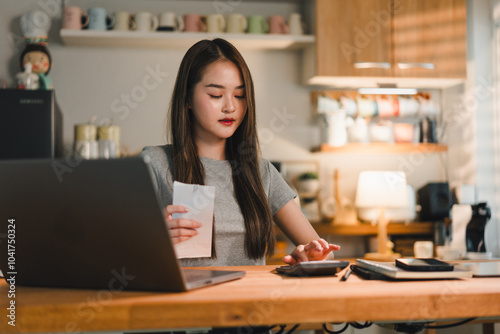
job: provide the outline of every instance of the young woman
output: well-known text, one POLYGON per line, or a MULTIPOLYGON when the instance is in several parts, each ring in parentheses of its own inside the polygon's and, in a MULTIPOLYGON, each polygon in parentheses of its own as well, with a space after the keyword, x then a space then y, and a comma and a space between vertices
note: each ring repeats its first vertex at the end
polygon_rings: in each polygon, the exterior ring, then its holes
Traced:
POLYGON ((175 84, 170 106, 170 145, 144 148, 140 155, 149 157, 157 183, 160 200, 165 207, 166 222, 174 243, 182 242, 196 235, 200 223, 187 219, 173 219, 171 214, 187 212, 185 207, 172 205, 173 180, 193 184, 215 185, 214 231, 215 251, 211 258, 181 259, 181 266, 217 266, 265 264, 265 256, 273 254, 275 238, 273 220, 297 247, 291 254, 284 257, 284 262, 291 264, 309 260, 321 260, 334 257, 332 251, 341 248, 320 238, 307 220, 294 200, 296 196, 271 163, 260 157, 256 126, 256 115, 253 82, 248 68, 242 56, 233 45, 223 39, 201 40, 189 49, 182 60, 175 84))

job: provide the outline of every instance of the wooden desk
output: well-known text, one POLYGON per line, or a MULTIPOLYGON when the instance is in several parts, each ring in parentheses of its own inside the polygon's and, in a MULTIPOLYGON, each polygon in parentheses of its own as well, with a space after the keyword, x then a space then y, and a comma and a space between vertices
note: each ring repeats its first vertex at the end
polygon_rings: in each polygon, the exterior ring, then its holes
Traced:
POLYGON ((409 282, 364 281, 353 275, 345 282, 339 282, 339 277, 299 278, 282 277, 271 272, 276 266, 259 266, 255 267, 231 267, 235 269, 248 271, 246 277, 238 280, 185 293, 113 292, 105 290, 81 290, 16 287, 16 327, 7 325, 8 287, 4 280, 0 285, 0 333, 48 332, 125 331, 151 329, 165 329, 222 326, 235 326, 363 321, 416 321, 478 317, 486 319, 500 319, 500 278, 479 278, 460 280, 409 282))

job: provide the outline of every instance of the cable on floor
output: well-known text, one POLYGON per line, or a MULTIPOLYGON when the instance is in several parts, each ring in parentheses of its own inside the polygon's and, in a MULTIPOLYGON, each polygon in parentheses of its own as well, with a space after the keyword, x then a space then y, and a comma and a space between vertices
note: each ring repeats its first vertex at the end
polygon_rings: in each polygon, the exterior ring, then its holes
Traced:
POLYGON ((464 319, 464 320, 449 324, 441 325, 427 325, 426 328, 431 329, 440 329, 453 327, 462 325, 472 321, 476 319, 477 318, 467 318, 469 319, 464 319))
MULTIPOLYGON (((288 325, 280 325, 279 324, 280 330, 274 333, 275 334, 283 334, 287 326, 288 325)), ((301 324, 296 324, 289 330, 284 334, 290 334, 294 332, 300 325, 301 324)), ((274 328, 279 325, 273 325, 275 326, 272 326, 268 329, 270 330, 274 329, 274 328)))

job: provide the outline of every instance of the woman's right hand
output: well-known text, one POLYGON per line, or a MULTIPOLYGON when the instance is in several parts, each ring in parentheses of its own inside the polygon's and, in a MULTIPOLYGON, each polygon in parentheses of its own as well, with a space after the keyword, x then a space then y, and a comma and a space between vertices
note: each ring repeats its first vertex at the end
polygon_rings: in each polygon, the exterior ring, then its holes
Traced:
POLYGON ((168 205, 165 209, 165 214, 167 226, 172 240, 174 244, 185 241, 198 234, 197 229, 202 225, 198 222, 193 220, 182 218, 172 218, 172 213, 186 213, 190 210, 188 208, 180 205, 168 205))

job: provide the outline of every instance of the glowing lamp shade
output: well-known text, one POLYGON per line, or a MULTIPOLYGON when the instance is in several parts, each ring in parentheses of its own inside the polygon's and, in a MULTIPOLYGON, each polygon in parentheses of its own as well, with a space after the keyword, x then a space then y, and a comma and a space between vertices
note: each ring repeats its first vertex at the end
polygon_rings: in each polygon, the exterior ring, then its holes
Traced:
POLYGON ((376 253, 369 253, 365 254, 365 258, 378 261, 390 261, 401 256, 401 255, 392 252, 392 246, 388 246, 387 227, 388 219, 386 219, 385 210, 391 208, 403 208, 408 206, 408 198, 406 177, 403 172, 391 171, 363 171, 359 176, 355 204, 357 208, 379 208, 380 212, 377 224, 378 226, 377 234, 378 244, 378 249, 376 253))
POLYGON ((359 208, 403 208, 408 206, 407 182, 404 172, 390 171, 362 171, 359 176, 355 204, 359 208))

